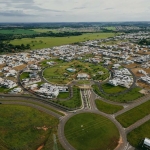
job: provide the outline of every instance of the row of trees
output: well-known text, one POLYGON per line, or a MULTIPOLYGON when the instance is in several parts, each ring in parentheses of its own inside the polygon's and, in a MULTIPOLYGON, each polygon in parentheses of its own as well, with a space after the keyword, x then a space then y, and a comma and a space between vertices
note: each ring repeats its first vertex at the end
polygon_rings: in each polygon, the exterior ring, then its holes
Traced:
POLYGON ((80 32, 60 32, 56 33, 52 32, 48 32, 46 33, 40 33, 29 35, 25 35, 21 34, 23 35, 18 34, 20 35, 14 34, 0 34, 0 41, 7 41, 17 39, 28 38, 43 37, 63 37, 74 36, 78 36, 84 34, 80 32))
POLYGON ((25 45, 24 44, 18 45, 14 45, 7 42, 4 42, 0 41, 0 53, 14 53, 23 51, 27 49, 30 49, 30 45, 29 44, 25 45))

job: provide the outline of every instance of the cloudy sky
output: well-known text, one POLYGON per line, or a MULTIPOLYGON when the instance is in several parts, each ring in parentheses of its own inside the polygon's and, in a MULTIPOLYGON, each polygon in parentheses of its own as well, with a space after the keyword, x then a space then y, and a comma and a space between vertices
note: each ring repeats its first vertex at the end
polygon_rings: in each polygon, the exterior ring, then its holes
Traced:
POLYGON ((118 21, 150 21, 150 0, 0 0, 0 22, 102 22, 109 21, 107 22, 118 21))

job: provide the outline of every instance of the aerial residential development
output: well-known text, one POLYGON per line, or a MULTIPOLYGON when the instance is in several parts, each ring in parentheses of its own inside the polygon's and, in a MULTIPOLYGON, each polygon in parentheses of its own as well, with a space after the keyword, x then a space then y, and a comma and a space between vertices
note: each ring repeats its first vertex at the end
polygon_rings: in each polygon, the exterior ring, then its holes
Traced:
POLYGON ((149 17, 150 11, 149 6, 150 2, 146 0, 134 0, 126 1, 112 0, 104 1, 100 0, 86 1, 72 0, 74 1, 62 0, 52 0, 50 1, 42 0, 21 1, 10 0, 0 2, 0 150, 150 150, 150 26, 149 17))

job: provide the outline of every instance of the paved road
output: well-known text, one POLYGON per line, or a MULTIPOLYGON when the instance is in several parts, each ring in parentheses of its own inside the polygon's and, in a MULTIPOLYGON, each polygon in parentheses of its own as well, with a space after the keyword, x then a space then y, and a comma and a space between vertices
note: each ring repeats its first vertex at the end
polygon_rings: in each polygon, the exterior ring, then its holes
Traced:
POLYGON ((126 109, 121 110, 113 115, 116 117, 117 117, 117 116, 122 114, 136 107, 137 106, 138 106, 150 100, 150 95, 147 95, 143 97, 138 99, 136 102, 136 103, 129 104, 131 105, 125 108, 126 109))
POLYGON ((63 117, 62 116, 50 110, 38 105, 26 102, 11 101, 0 101, 2 103, 1 105, 3 105, 3 104, 6 105, 6 104, 13 105, 19 105, 28 106, 34 108, 35 108, 46 113, 55 117, 59 119, 59 118, 63 117))

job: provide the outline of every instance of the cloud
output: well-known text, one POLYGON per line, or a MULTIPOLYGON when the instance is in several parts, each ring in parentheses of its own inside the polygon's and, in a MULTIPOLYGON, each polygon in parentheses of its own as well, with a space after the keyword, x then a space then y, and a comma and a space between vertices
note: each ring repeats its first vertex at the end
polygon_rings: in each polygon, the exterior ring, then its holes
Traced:
POLYGON ((109 7, 111 8, 106 8, 103 10, 108 10, 115 9, 113 8, 109 7))
POLYGON ((84 21, 88 22, 93 21, 99 22, 108 21, 140 21, 146 20, 144 21, 149 21, 150 9, 147 8, 150 4, 150 0, 128 0, 124 1, 116 0, 82 0, 0 0, 0 14, 1 18, 0 20, 1 22, 6 21, 19 21, 25 17, 25 21, 29 21, 32 15, 33 16, 37 16, 32 18, 32 21, 54 22, 80 22, 84 21), (12 16, 11 18, 9 17, 9 18, 6 16, 12 16))
POLYGON ((76 7, 72 9, 83 9, 87 7, 84 6, 82 7, 76 7))
POLYGON ((12 10, 10 11, 0 11, 0 16, 11 17, 23 17, 34 16, 36 15, 31 14, 27 14, 22 11, 18 10, 12 10))

